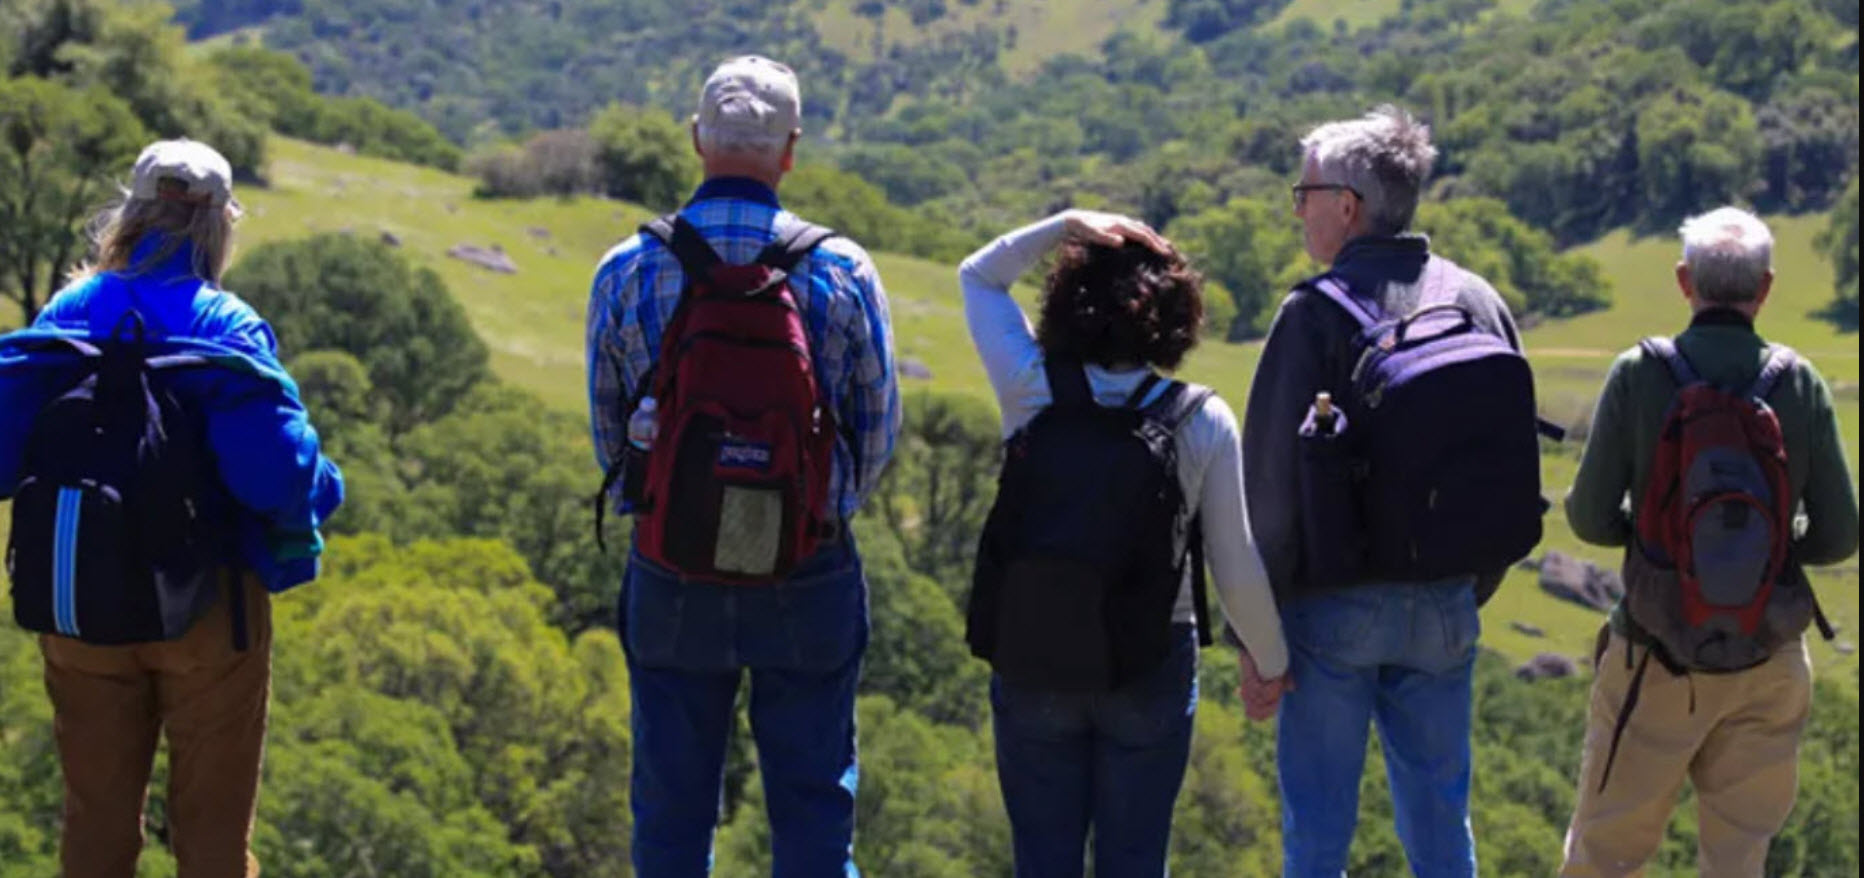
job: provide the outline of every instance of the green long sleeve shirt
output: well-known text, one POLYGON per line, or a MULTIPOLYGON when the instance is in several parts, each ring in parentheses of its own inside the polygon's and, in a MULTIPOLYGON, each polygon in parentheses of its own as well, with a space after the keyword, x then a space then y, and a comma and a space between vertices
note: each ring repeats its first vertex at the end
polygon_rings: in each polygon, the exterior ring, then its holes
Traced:
MULTIPOLYGON (((1602 546, 1625 546, 1630 540, 1659 434, 1676 388, 1665 364, 1634 347, 1618 357, 1606 379, 1574 484, 1564 503, 1569 522, 1579 539, 1602 546)), ((1811 363, 1801 357, 1792 373, 1782 378, 1766 401, 1775 411, 1784 435, 1793 508, 1803 508, 1805 528, 1794 539, 1792 557, 1798 564, 1833 564, 1852 556, 1859 544, 1858 494, 1846 458, 1829 388, 1811 363)), ((1705 380, 1726 386, 1747 386, 1757 377, 1769 350, 1743 314, 1718 308, 1701 312, 1675 341, 1679 351, 1705 380)))

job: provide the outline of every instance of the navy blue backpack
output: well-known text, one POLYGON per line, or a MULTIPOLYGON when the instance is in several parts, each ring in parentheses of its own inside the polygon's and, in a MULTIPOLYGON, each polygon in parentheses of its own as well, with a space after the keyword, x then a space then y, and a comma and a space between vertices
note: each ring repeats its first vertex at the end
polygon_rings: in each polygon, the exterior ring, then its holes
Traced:
POLYGON ((1011 684, 1050 691, 1111 692, 1157 668, 1173 650, 1172 618, 1178 597, 1189 577, 1200 644, 1211 644, 1210 614, 1206 605, 1201 529, 1194 498, 1185 498, 1179 476, 1176 432, 1211 396, 1209 389, 1148 375, 1122 406, 1098 405, 1082 365, 1076 361, 1048 360, 1044 367, 1054 401, 1007 441, 998 492, 979 540, 972 592, 967 603, 967 639, 973 654, 990 662, 994 670, 1011 684))
MULTIPOLYGON (((220 484, 200 421, 168 391, 166 377, 177 370, 204 366, 202 358, 184 355, 146 357, 142 319, 130 311, 131 337, 114 336, 94 343, 66 337, 46 343, 60 355, 77 357, 76 383, 38 412, 28 432, 18 484, 8 487, 14 505, 6 559, 15 619, 23 628, 103 645, 155 642, 181 637, 213 604, 221 589, 227 549, 225 516, 231 501, 220 484)), ((245 648, 245 617, 239 587, 230 589, 235 647, 245 648)))
POLYGON ((1344 586, 1368 580, 1425 581, 1473 574, 1490 577, 1526 556, 1542 537, 1542 518, 1549 506, 1540 493, 1539 435, 1559 432, 1537 416, 1533 375, 1528 360, 1505 339, 1479 327, 1442 278, 1440 260, 1432 258, 1422 283, 1422 297, 1413 313, 1395 318, 1384 315, 1376 302, 1358 296, 1336 275, 1321 275, 1305 287, 1334 302, 1359 324, 1351 378, 1332 395, 1340 404, 1339 432, 1321 443, 1304 436, 1301 466, 1305 583, 1320 588, 1344 586))

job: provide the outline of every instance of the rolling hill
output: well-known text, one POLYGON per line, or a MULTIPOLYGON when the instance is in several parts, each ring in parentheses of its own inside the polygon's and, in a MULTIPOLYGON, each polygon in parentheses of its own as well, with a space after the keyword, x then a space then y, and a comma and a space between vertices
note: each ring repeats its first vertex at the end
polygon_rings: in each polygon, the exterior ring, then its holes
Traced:
MULTIPOLYGON (((393 235, 412 258, 439 271, 489 343, 498 373, 568 411, 583 411, 582 328, 588 281, 599 256, 649 215, 636 205, 590 199, 517 202, 475 200, 469 179, 281 139, 273 141, 269 188, 242 193, 250 213, 241 230, 243 245, 338 229, 365 236, 393 235), (501 247, 519 267, 516 274, 497 274, 446 256, 447 249, 460 244, 501 247)), ((1537 327, 1526 335, 1538 371, 1544 410, 1569 422, 1588 409, 1612 356, 1642 335, 1676 330, 1683 318, 1669 278, 1676 251, 1672 240, 1657 238, 1634 240, 1621 231, 1585 249, 1600 260, 1618 291, 1612 310, 1537 327)), ((1849 459, 1858 461, 1857 340, 1810 316, 1831 294, 1831 269, 1810 244, 1824 217, 1775 218, 1780 281, 1761 328, 1818 361, 1839 396, 1849 459)), ((925 363, 933 378, 908 385, 988 395, 964 329, 953 268, 908 257, 875 255, 891 297, 900 357, 925 363)), ((1583 655, 1600 618, 1589 611, 1553 600, 1535 588, 1533 572, 1517 571, 1485 613, 1488 644, 1517 659, 1543 650, 1583 655), (1549 632, 1543 640, 1510 629, 1512 621, 1529 622, 1549 632)), ((1192 356, 1185 373, 1239 402, 1246 397, 1259 346, 1207 344, 1192 356)), ((1828 609, 1850 640, 1859 621, 1856 562, 1816 576, 1828 609)), ((1612 552, 1581 546, 1557 513, 1550 519, 1545 546, 1610 565, 1612 552)), ((1548 493, 1562 492, 1577 464, 1577 448, 1567 447, 1546 456, 1548 493)), ((1820 669, 1856 679, 1856 661, 1821 643, 1813 652, 1820 669)))
POLYGON ((1013 29, 1016 37, 1001 56, 1007 73, 1026 74, 1047 59, 1064 54, 1096 56, 1103 40, 1121 31, 1144 33, 1156 31, 1166 15, 1169 0, 971 0, 947 5, 945 13, 937 20, 916 27, 906 9, 889 5, 880 21, 855 15, 856 0, 820 0, 810 17, 827 45, 856 57, 874 54, 877 26, 883 51, 888 47, 917 45, 982 26, 1013 29))

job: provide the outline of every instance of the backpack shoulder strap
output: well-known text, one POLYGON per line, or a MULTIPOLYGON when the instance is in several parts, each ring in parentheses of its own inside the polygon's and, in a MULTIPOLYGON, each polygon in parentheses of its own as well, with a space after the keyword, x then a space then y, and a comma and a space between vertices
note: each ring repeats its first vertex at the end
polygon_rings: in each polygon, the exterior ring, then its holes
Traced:
POLYGON ((1125 407, 1135 409, 1143 409, 1147 398, 1151 395, 1156 387, 1165 380, 1154 372, 1148 372, 1131 393, 1125 403, 1125 407))
POLYGON ((1432 253, 1427 258, 1419 279, 1419 296, 1414 311, 1422 311, 1432 307, 1460 305, 1460 290, 1450 283, 1449 264, 1446 260, 1432 253))
POLYGON ((1207 592, 1208 588, 1207 582, 1202 519, 1200 515, 1194 514, 1189 525, 1187 562, 1191 567, 1193 603, 1198 642, 1201 647, 1214 646, 1213 625, 1207 592))
POLYGON ((1657 359, 1664 363, 1676 384, 1680 387, 1686 387, 1701 380, 1699 374, 1678 349, 1673 339, 1666 337, 1649 337, 1640 341, 1639 345, 1646 355, 1657 359))
POLYGON ((832 229, 800 220, 796 220, 781 234, 761 251, 756 259, 757 263, 787 272, 792 271, 798 262, 825 241, 840 234, 832 229))
POLYGON ((1354 296, 1349 286, 1336 275, 1330 273, 1320 275, 1305 282, 1300 286, 1314 291, 1332 301, 1348 313, 1363 330, 1369 328, 1381 321, 1380 315, 1374 307, 1354 296))
POLYGON ((675 256, 688 278, 705 276, 714 267, 721 263, 720 257, 698 230, 680 214, 676 213, 661 217, 642 226, 641 231, 663 242, 675 256))
POLYGON ((1054 405, 1058 407, 1075 408, 1095 405, 1083 365, 1075 360, 1063 358, 1045 358, 1044 368, 1054 405))
POLYGON ((1144 409, 1147 417, 1174 433, 1197 412, 1201 409, 1214 393, 1210 388, 1174 380, 1156 401, 1144 409))
POLYGON ((1780 380, 1797 365, 1797 356, 1790 348, 1773 344, 1769 348, 1769 356, 1748 392, 1750 399, 1765 400, 1775 388, 1780 380))

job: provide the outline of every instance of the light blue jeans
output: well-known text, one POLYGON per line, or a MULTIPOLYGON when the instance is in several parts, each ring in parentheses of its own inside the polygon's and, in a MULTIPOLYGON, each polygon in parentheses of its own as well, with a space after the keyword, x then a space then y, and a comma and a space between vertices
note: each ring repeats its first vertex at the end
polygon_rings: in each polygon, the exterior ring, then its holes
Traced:
POLYGON ((1358 814, 1358 795, 1371 722, 1377 722, 1396 812, 1396 829, 1414 873, 1421 878, 1474 876, 1476 864, 1468 811, 1471 771, 1472 668, 1480 626, 1472 579, 1462 578, 1438 583, 1366 585, 1298 598, 1284 606, 1283 617, 1296 688, 1284 697, 1279 714, 1277 758, 1283 801, 1284 877, 1295 878, 1344 875, 1358 814))

